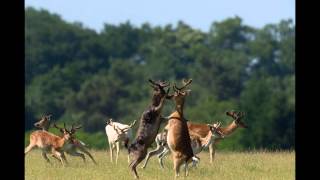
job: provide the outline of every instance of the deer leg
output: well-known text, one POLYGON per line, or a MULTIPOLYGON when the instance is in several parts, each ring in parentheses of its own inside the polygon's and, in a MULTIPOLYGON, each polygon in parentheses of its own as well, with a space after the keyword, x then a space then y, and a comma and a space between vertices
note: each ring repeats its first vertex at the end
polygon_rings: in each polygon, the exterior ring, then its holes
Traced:
POLYGON ((165 95, 160 101, 159 105, 156 107, 155 106, 155 111, 159 112, 158 111, 162 108, 165 98, 165 95))
POLYGON ((199 164, 200 159, 196 158, 197 157, 192 157, 192 167, 197 167, 198 162, 199 164))
POLYGON ((50 165, 51 163, 49 159, 46 154, 47 153, 42 151, 42 155, 43 157, 46 161, 46 163, 47 161, 50 165))
POLYGON ((91 158, 95 165, 96 164, 97 166, 97 163, 94 159, 92 155, 91 155, 89 151, 88 151, 83 147, 79 147, 79 151, 80 150, 86 154, 91 158))
POLYGON ((116 143, 116 165, 117 163, 120 149, 120 143, 118 140, 116 143))
POLYGON ((180 165, 181 167, 182 161, 181 160, 175 157, 174 158, 174 162, 173 160, 175 174, 175 178, 177 178, 179 175, 180 169, 180 165))
POLYGON ((133 161, 130 165, 131 171, 133 171, 136 179, 139 179, 139 177, 136 170, 137 165, 145 158, 139 157, 137 159, 133 161))
POLYGON ((209 146, 210 161, 211 165, 212 164, 214 159, 216 146, 215 146, 212 142, 209 146))
POLYGON ((184 170, 185 172, 185 176, 188 176, 188 162, 185 162, 184 170))
POLYGON ((50 155, 53 157, 60 162, 60 161, 59 157, 54 154, 50 155))
POLYGON ((69 163, 66 158, 64 152, 61 152, 61 157, 65 162, 67 166, 69 163))
POLYGON ((64 161, 63 163, 62 153, 59 152, 53 149, 52 152, 54 154, 58 157, 63 166, 65 166, 64 161))
POLYGON ((66 153, 69 153, 67 154, 74 156, 78 156, 82 158, 84 163, 86 162, 84 154, 80 153, 76 151, 71 151, 66 153))
POLYGON ((29 144, 25 149, 25 155, 32 150, 35 146, 34 144, 29 144))
POLYGON ((157 144, 157 148, 155 150, 148 152, 148 153, 145 159, 146 159, 144 165, 142 166, 143 170, 145 168, 147 164, 149 159, 153 156, 160 154, 163 150, 164 149, 163 146, 157 144))
POLYGON ((161 154, 158 155, 159 165, 160 163, 161 168, 164 168, 163 163, 163 159, 169 152, 169 148, 168 147, 164 147, 164 149, 161 154))
POLYGON ((113 143, 109 143, 110 154, 111 162, 112 164, 113 160, 113 143))

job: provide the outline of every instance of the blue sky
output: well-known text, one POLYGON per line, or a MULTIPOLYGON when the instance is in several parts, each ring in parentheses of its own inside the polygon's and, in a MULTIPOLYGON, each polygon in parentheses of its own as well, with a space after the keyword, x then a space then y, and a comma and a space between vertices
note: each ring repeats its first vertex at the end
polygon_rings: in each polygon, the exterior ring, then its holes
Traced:
POLYGON ((295 0, 156 0, 93 0, 25 0, 25 7, 33 6, 37 9, 42 8, 58 14, 65 20, 69 22, 73 22, 77 21, 83 23, 84 26, 100 31, 103 27, 103 23, 113 24, 117 25, 128 20, 134 25, 139 26, 143 23, 147 22, 154 26, 159 25, 176 24, 180 19, 194 28, 200 29, 203 31, 208 31, 213 21, 220 21, 229 17, 240 16, 245 24, 255 27, 260 28, 269 23, 277 23, 282 19, 292 18, 295 22, 295 0))

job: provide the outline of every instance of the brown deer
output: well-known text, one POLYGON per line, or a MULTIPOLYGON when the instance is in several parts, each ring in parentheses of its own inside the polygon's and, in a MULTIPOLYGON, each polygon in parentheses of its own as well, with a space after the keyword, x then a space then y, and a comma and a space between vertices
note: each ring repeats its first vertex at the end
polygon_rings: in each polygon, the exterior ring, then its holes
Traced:
POLYGON ((189 175, 188 174, 188 163, 194 160, 198 161, 200 159, 194 155, 191 144, 190 137, 186 120, 184 117, 183 111, 185 99, 185 97, 189 94, 190 90, 183 90, 192 82, 192 78, 187 81, 183 80, 183 86, 180 88, 176 87, 176 84, 174 84, 173 88, 175 92, 170 98, 174 100, 175 104, 175 110, 169 117, 168 123, 165 129, 167 129, 167 140, 168 146, 172 153, 174 167, 175 173, 175 177, 179 177, 180 167, 183 164, 185 164, 185 176, 189 175))
MULTIPOLYGON (((236 129, 241 128, 248 128, 248 127, 242 120, 244 113, 242 112, 228 111, 227 110, 226 115, 231 116, 234 120, 228 126, 224 127, 220 127, 219 130, 224 136, 229 136, 234 133, 236 129)), ((204 124, 189 123, 188 121, 188 127, 189 131, 203 138, 207 135, 210 130, 209 127, 204 124)), ((213 143, 209 145, 210 163, 213 163, 214 157, 215 156, 216 144, 218 144, 219 143, 221 139, 215 139, 217 140, 213 143)))
POLYGON ((33 132, 30 136, 30 141, 29 145, 25 148, 25 155, 29 152, 34 148, 37 147, 41 149, 43 158, 49 163, 50 163, 50 161, 47 156, 48 155, 45 154, 50 153, 56 158, 60 160, 63 166, 65 166, 64 161, 66 164, 68 163, 63 152, 64 152, 64 148, 69 144, 73 137, 71 136, 75 133, 75 129, 67 130, 64 123, 64 128, 60 128, 54 124, 55 127, 59 128, 63 135, 62 137, 57 136, 47 131, 39 130, 33 132))
MULTIPOLYGON (((77 156, 82 158, 84 162, 86 162, 85 155, 81 153, 80 153, 76 150, 80 150, 81 151, 90 157, 94 164, 97 164, 93 157, 87 149, 85 144, 81 141, 73 137, 68 146, 65 146, 64 151, 68 154, 72 156, 77 156)), ((34 124, 35 126, 36 127, 41 129, 44 131, 48 131, 48 130, 50 126, 50 117, 53 115, 52 114, 43 116, 42 117, 38 122, 34 124)), ((77 130, 81 128, 81 126, 74 127, 73 123, 71 129, 72 133, 75 133, 75 130, 77 130)), ((63 131, 56 126, 54 127, 58 128, 63 134, 63 131)))
POLYGON ((166 92, 164 88, 171 84, 161 81, 153 82, 155 81, 148 79, 153 89, 153 93, 152 102, 150 106, 142 113, 138 130, 135 139, 132 144, 128 148, 128 153, 133 158, 129 166, 134 175, 135 178, 139 178, 136 169, 137 165, 146 157, 147 150, 151 145, 154 141, 157 134, 159 130, 162 120, 160 117, 161 111, 163 107, 165 99, 166 99, 170 88, 166 92))

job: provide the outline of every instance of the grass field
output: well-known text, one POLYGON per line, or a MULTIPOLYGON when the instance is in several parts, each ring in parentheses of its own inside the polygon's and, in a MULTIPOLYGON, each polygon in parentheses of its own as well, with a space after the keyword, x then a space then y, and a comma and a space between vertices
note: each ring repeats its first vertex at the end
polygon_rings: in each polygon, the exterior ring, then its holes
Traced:
MULTIPOLYGON (((189 180, 202 179, 235 180, 290 180, 295 179, 295 152, 264 152, 260 151, 254 152, 221 152, 217 151, 214 163, 211 165, 209 162, 209 153, 203 152, 198 155, 201 159, 199 166, 189 170, 189 176, 185 178, 182 167, 178 179, 191 179, 189 180)), ((134 179, 128 167, 126 152, 120 152, 118 164, 111 163, 108 151, 90 151, 98 163, 98 165, 94 165, 89 157, 87 157, 87 162, 85 165, 80 158, 66 155, 69 162, 68 167, 62 167, 60 163, 53 158, 48 156, 53 165, 48 164, 42 157, 40 150, 34 150, 25 156, 25 180, 54 180, 58 179, 75 180, 115 180, 134 179)), ((138 172, 141 179, 161 179, 165 180, 170 179, 174 179, 174 173, 170 154, 164 161, 165 169, 160 169, 156 156, 150 160, 146 169, 142 169, 138 166, 138 172)))

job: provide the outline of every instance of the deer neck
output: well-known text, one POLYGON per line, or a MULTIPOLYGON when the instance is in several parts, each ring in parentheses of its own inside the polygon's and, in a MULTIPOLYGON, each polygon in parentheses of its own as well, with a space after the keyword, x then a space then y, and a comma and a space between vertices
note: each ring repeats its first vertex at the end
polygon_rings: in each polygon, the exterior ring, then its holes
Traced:
POLYGON ((179 103, 176 103, 176 104, 175 108, 177 112, 178 112, 181 117, 183 117, 183 112, 184 104, 184 100, 179 103))
POLYGON ((222 133, 225 135, 229 135, 233 133, 238 127, 238 125, 234 122, 236 121, 232 121, 232 123, 230 123, 227 127, 221 128, 222 133))
POLYGON ((44 131, 48 131, 49 129, 50 124, 48 124, 48 125, 43 127, 42 130, 44 131))
POLYGON ((64 138, 66 137, 61 137, 58 141, 59 146, 61 147, 68 141, 64 138))
POLYGON ((205 148, 209 146, 212 141, 212 133, 210 130, 209 133, 205 136, 207 137, 201 138, 200 137, 201 140, 202 148, 205 148))
POLYGON ((161 96, 159 95, 155 95, 154 97, 153 95, 152 102, 152 106, 158 106, 160 104, 161 100, 161 96))

